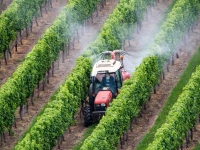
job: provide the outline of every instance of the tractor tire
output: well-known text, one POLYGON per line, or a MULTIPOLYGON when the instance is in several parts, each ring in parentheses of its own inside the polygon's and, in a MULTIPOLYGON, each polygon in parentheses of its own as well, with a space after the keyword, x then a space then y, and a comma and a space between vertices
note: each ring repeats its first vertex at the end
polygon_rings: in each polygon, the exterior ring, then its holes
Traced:
POLYGON ((87 127, 91 125, 92 123, 92 118, 91 113, 90 106, 86 106, 85 108, 84 106, 84 123, 85 127, 87 127))
POLYGON ((92 94, 93 92, 92 93, 93 89, 93 84, 91 82, 89 89, 89 104, 92 112, 93 110, 94 112, 94 98, 92 94))

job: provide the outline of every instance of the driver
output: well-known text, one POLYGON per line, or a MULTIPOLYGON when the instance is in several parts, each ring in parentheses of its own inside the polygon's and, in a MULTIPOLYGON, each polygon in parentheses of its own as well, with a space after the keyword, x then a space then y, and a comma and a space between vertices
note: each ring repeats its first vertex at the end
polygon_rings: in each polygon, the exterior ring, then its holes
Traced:
POLYGON ((104 87, 109 87, 112 92, 113 96, 113 97, 117 95, 116 84, 113 76, 110 76, 110 75, 107 71, 105 75, 102 79, 101 85, 102 89, 104 87))

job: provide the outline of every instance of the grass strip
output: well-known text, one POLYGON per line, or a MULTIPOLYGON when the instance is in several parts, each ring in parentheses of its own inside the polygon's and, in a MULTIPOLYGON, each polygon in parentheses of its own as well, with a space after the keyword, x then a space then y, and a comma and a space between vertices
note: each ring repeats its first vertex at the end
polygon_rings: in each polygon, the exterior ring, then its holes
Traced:
POLYGON ((80 149, 82 146, 86 138, 91 135, 91 134, 95 128, 97 124, 98 123, 95 123, 91 125, 91 126, 86 129, 81 139, 82 140, 78 140, 80 141, 71 149, 74 150, 80 150, 80 149))
POLYGON ((200 144, 199 142, 193 150, 199 150, 200 148, 200 144))

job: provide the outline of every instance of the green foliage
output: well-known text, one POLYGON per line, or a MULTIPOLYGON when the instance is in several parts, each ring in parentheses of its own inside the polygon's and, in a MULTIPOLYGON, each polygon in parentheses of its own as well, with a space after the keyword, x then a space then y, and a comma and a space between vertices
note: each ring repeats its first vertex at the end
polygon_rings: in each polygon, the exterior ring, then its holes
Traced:
POLYGON ((32 1, 26 0, 15 0, 10 4, 8 8, 4 11, 3 12, 0 17, 0 40, 1 38, 0 45, 0 53, 1 53, 8 49, 8 48, 11 43, 15 38, 16 37, 16 33, 22 30, 26 27, 27 27, 29 23, 30 23, 34 16, 36 16, 40 6, 47 0, 30 0, 32 1))
POLYGON ((36 122, 31 126, 30 130, 22 140, 16 145, 14 149, 30 149, 28 148, 35 149, 51 149, 56 144, 56 140, 65 132, 66 128, 70 126, 73 122, 73 118, 74 114, 77 110, 80 104, 80 101, 84 99, 87 94, 86 90, 87 90, 90 83, 89 78, 90 73, 92 68, 91 62, 88 58, 78 57, 75 67, 71 73, 67 78, 64 84, 60 86, 59 91, 55 96, 55 99, 49 102, 45 108, 43 113, 38 117, 36 122))
MULTIPOLYGON (((1 113, 0 122, 0 133, 4 133, 6 131, 11 128, 14 121, 14 114, 17 108, 21 105, 25 104, 27 99, 32 93, 38 81, 42 80, 47 70, 51 65, 57 58, 61 50, 63 50, 63 45, 67 44, 70 38, 74 35, 78 22, 81 22, 83 18, 87 18, 92 12, 93 8, 88 12, 89 6, 97 7, 96 6, 99 1, 100 0, 90 1, 85 4, 85 0, 77 0, 75 1, 71 0, 62 11, 60 15, 56 19, 53 23, 51 27, 48 28, 29 54, 26 57, 22 64, 18 66, 16 70, 13 74, 0 89, 0 104, 2 104, 0 107, 0 115, 1 113), (76 11, 75 7, 79 7, 79 12, 76 11), (79 13, 83 14, 81 20, 79 15, 79 13), (84 14, 85 11, 88 13, 84 14)), ((77 89, 78 94, 81 93, 80 97, 75 97, 76 99, 83 98, 83 96, 86 91, 82 91, 77 89)), ((0 36, 3 33, 8 33, 4 31, 0 32, 0 36)), ((1 26, 0 22, 0 28, 4 29, 5 26, 1 26)), ((81 76, 81 72, 80 74, 76 74, 76 76, 81 76)), ((74 82, 78 83, 78 79, 74 82)), ((32 0, 30 3, 32 4, 32 0)))

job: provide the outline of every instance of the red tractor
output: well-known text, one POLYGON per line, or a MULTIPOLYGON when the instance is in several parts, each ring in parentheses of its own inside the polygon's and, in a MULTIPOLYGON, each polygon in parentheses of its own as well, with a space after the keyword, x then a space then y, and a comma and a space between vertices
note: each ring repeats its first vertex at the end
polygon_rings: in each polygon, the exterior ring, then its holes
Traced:
POLYGON ((98 61, 94 64, 90 80, 91 80, 91 83, 89 89, 89 101, 88 105, 84 107, 84 123, 86 127, 87 127, 93 123, 93 121, 98 120, 104 115, 106 110, 109 106, 113 99, 114 98, 116 97, 119 92, 121 87, 122 87, 123 81, 130 78, 130 74, 125 70, 123 68, 123 59, 125 52, 126 51, 120 50, 115 50, 113 51, 107 51, 100 54, 103 59, 98 61))

